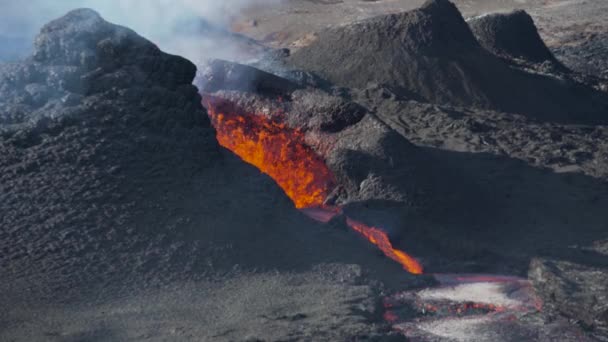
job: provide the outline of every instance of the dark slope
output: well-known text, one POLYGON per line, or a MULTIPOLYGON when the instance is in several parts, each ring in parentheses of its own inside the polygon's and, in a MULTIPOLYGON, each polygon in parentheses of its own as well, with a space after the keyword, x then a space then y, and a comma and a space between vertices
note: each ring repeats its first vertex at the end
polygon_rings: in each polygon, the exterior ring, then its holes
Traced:
POLYGON ((500 13, 490 14, 474 18, 468 21, 469 26, 482 46, 489 51, 499 56, 503 56, 508 58, 521 59, 535 63, 541 63, 546 61, 556 63, 557 61, 540 36, 533 20, 528 13, 522 10, 518 10, 510 13, 500 13))
MULTIPOLYGON (((36 308, 46 303, 53 306, 60 302, 81 303, 85 301, 118 298, 176 282, 224 277, 228 273, 271 270, 292 272, 307 271, 322 263, 359 263, 366 274, 403 286, 407 277, 398 265, 376 255, 373 248, 353 233, 321 226, 298 212, 274 182, 218 146, 196 89, 192 84, 196 69, 193 64, 182 58, 166 54, 131 30, 108 23, 91 10, 76 10, 44 27, 37 40, 34 56, 20 63, 1 66, 0 77, 0 254, 1 302, 4 307, 36 308)), ((16 329, 12 324, 15 312, 11 310, 0 316, 0 322, 16 329)), ((349 327, 345 325, 334 338, 346 338, 349 327)), ((281 332, 286 334, 295 326, 287 325, 281 332)))
POLYGON ((398 95, 434 103, 497 109, 509 112, 517 112, 548 121, 573 122, 605 122, 608 101, 605 96, 588 87, 556 77, 529 73, 512 67, 481 47, 456 7, 447 0, 430 0, 422 7, 413 11, 379 17, 342 27, 329 29, 320 33, 317 41, 297 51, 286 62, 294 67, 315 72, 336 84, 349 87, 364 88, 369 82, 382 84, 395 88, 398 95))

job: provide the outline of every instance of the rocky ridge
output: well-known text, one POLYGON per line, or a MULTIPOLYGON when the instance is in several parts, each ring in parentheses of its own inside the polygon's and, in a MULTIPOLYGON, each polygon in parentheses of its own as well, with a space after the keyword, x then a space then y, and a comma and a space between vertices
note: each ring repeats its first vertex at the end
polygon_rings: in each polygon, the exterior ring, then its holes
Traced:
POLYGON ((298 50, 285 60, 288 66, 313 72, 337 85, 358 88, 364 88, 373 83, 392 88, 399 97, 425 102, 489 109, 522 114, 538 120, 567 123, 604 123, 608 99, 605 94, 559 73, 552 73, 548 70, 538 71, 515 68, 482 47, 456 7, 448 0, 433 0, 425 3, 421 8, 411 11, 372 18, 347 26, 331 28, 319 33, 319 38, 311 44, 298 50))

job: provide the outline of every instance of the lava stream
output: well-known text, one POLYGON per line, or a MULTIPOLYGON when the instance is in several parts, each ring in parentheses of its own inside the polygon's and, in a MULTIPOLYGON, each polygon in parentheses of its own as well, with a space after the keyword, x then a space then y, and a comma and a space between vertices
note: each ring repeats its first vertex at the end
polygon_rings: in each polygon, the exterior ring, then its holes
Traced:
MULTIPOLYGON (((322 222, 327 222, 340 213, 342 209, 323 206, 324 200, 335 184, 333 175, 322 159, 305 143, 305 136, 303 132, 289 127, 280 120, 269 118, 263 115, 237 113, 234 108, 222 109, 222 102, 210 97, 204 97, 203 103, 207 109, 211 121, 217 132, 217 139, 220 144, 274 179, 291 199, 296 207, 315 220, 322 222)), ((349 227, 356 231, 381 250, 386 256, 402 265, 404 269, 413 274, 421 274, 423 270, 421 265, 413 258, 406 253, 393 247, 386 233, 380 229, 369 226, 347 217, 346 222, 349 227)))
POLYGON ((347 225, 368 239, 373 244, 377 246, 386 256, 402 265, 405 270, 413 274, 423 274, 423 269, 420 263, 406 253, 393 247, 386 233, 378 228, 371 227, 347 217, 347 225))
POLYGON ((275 180, 278 184, 292 200, 297 208, 302 208, 322 205, 326 196, 334 184, 332 173, 327 167, 322 159, 315 154, 304 142, 304 133, 298 130, 288 128, 286 124, 261 115, 242 115, 217 111, 213 99, 204 99, 211 121, 217 132, 217 138, 219 143, 239 156, 246 162, 255 166, 275 180))

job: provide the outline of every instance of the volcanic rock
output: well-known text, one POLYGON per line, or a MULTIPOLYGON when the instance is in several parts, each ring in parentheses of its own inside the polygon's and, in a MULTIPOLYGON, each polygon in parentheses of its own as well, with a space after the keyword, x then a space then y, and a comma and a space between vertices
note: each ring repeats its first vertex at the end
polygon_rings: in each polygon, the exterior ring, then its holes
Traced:
MULTIPOLYGON (((394 307, 412 324, 403 327, 415 339, 496 341, 500 340, 587 341, 604 335, 605 285, 603 257, 573 255, 570 248, 605 236, 607 193, 606 185, 608 146, 603 142, 608 135, 606 125, 596 125, 605 113, 603 96, 559 73, 527 66, 538 63, 515 51, 530 55, 544 44, 540 39, 519 48, 506 44, 514 39, 496 39, 496 45, 509 50, 499 53, 471 39, 472 33, 449 1, 429 1, 421 10, 382 17, 324 31, 316 42, 295 52, 287 63, 315 72, 343 88, 299 89, 282 102, 245 93, 216 91, 216 95, 238 104, 247 113, 259 113, 271 117, 283 117, 288 126, 306 132, 306 143, 324 158, 339 184, 326 203, 344 205, 344 215, 377 225, 390 234, 392 244, 421 257, 428 272, 474 272, 485 287, 492 276, 478 273, 525 275, 532 257, 543 255, 531 264, 529 276, 545 304, 519 297, 520 291, 500 282, 495 287, 511 299, 516 298, 526 303, 527 313, 467 317, 450 315, 444 320, 422 309, 428 324, 412 318, 410 311, 394 307), (335 122, 336 129, 324 130, 319 123, 335 122), (542 254, 545 249, 560 248, 551 255, 542 254), (411 329, 412 325, 422 325, 422 332, 411 329), (365 109, 360 117, 354 108, 365 109), (515 58, 530 63, 512 63, 515 58), (580 318, 579 326, 570 325, 580 318)), ((523 17, 507 15, 499 27, 513 29, 512 20, 523 17)), ((487 34, 503 37, 497 29, 487 34)), ((484 291, 470 290, 476 296, 484 291)), ((467 307, 471 301, 460 298, 467 307)), ((527 28, 537 30, 528 21, 527 28)))
MULTIPOLYGON (((327 203, 344 205, 349 203, 375 200, 414 204, 417 188, 424 187, 422 179, 414 175, 418 166, 415 161, 420 161, 419 151, 410 143, 371 114, 368 109, 349 98, 348 94, 341 93, 339 89, 330 89, 329 92, 318 88, 305 88, 286 93, 284 98, 279 99, 266 96, 265 91, 253 92, 249 90, 232 90, 228 84, 225 89, 217 90, 213 92, 203 92, 204 96, 214 97, 214 110, 220 113, 237 113, 244 116, 251 115, 259 115, 287 123, 287 127, 306 133, 306 144, 314 149, 325 162, 337 181, 336 187, 327 199, 327 203)), ((265 75, 265 73, 252 67, 224 61, 224 72, 235 69, 250 70, 249 75, 265 75)), ((225 77, 218 72, 215 78, 220 79, 225 77)), ((290 81, 281 78, 279 85, 290 81)), ((246 77, 241 82, 245 82, 250 78, 246 77)))
POLYGON ((332 201, 342 204, 370 201, 386 201, 390 203, 399 203, 403 205, 414 205, 418 202, 417 193, 427 185, 424 178, 419 171, 425 167, 421 160, 421 153, 415 146, 373 116, 367 115, 358 124, 338 133, 333 138, 333 149, 325 155, 327 164, 334 173, 339 183, 332 201))
MULTIPOLYGON (((407 91, 410 82, 424 82, 424 78, 413 74, 415 66, 408 66, 412 61, 410 53, 421 51, 438 54, 450 52, 450 48, 461 50, 470 50, 475 48, 478 44, 454 5, 448 1, 430 1, 419 10, 375 18, 350 25, 321 32, 316 42, 295 52, 289 60, 292 65, 319 73, 337 84, 354 87, 365 87, 369 82, 390 83, 403 87, 402 91, 407 91)), ((431 92, 420 89, 421 96, 431 92)))
POLYGON ((470 19, 468 23, 476 37, 482 46, 489 51, 499 56, 515 59, 523 59, 535 63, 541 63, 546 61, 557 63, 557 61, 540 36, 533 20, 528 13, 522 10, 518 10, 510 13, 498 13, 485 15, 470 19))
POLYGON ((608 270, 608 255, 606 251, 607 242, 600 243, 604 250, 577 250, 555 253, 551 256, 533 259, 530 265, 529 276, 543 300, 543 310, 554 315, 558 314, 566 317, 575 322, 592 335, 602 340, 608 338, 608 270))
POLYGON ((388 284, 403 286, 407 275, 392 261, 361 250, 372 249, 356 235, 323 227, 295 210, 292 203, 271 179, 219 147, 193 81, 197 67, 185 59, 163 53, 156 46, 127 28, 110 24, 93 11, 80 8, 45 26, 37 38, 33 56, 19 63, 0 65, 0 277, 1 305, 9 309, 0 314, 0 340, 48 340, 50 335, 68 339, 126 339, 154 334, 162 339, 186 338, 235 340, 247 336, 272 340, 309 336, 312 332, 328 340, 343 340, 361 335, 372 336, 390 335, 381 324, 370 326, 362 316, 376 317, 376 289, 366 279, 384 274, 388 284), (243 296, 260 299, 246 303, 251 315, 240 315, 243 296), (193 312, 205 311, 202 328, 200 317, 191 322, 193 312), (170 323, 159 323, 160 317, 181 317, 170 323), (294 292, 304 296, 301 303, 292 302, 294 292), (163 309, 152 305, 163 297, 163 309), (340 316, 340 327, 329 324, 340 316), (279 291, 267 284, 282 284, 279 291), (158 324, 168 324, 159 331, 158 324))
MULTIPOLYGON (((158 335, 158 339, 229 340, 372 340, 389 336, 385 325, 372 323, 380 317, 378 287, 370 284, 369 278, 384 281, 388 288, 403 290, 418 283, 344 226, 349 217, 378 227, 389 234, 393 245, 420 257, 433 272, 495 272, 520 275, 541 248, 579 244, 605 234, 607 197, 605 127, 536 122, 534 118, 577 121, 560 111, 542 116, 567 102, 547 106, 547 91, 557 102, 588 93, 563 80, 522 71, 483 49, 449 1, 430 1, 421 10, 380 18, 327 32, 325 38, 340 31, 350 51, 338 54, 342 61, 365 60, 368 64, 347 66, 358 72, 340 76, 346 84, 366 73, 374 83, 361 76, 360 89, 305 87, 323 83, 303 72, 302 82, 292 81, 253 68, 221 61, 213 62, 212 79, 204 95, 221 98, 228 114, 261 115, 293 131, 308 145, 332 171, 338 184, 325 203, 346 206, 328 225, 317 224, 295 210, 286 195, 269 178, 218 146, 197 89, 191 85, 197 68, 183 58, 167 55, 132 31, 108 23, 90 10, 77 10, 43 28, 33 56, 21 63, 0 65, 0 273, 1 306, 13 309, 0 313, 0 340, 126 340, 158 335), (539 97, 534 117, 459 106, 509 106, 492 76, 505 81, 514 96, 535 85, 540 94, 524 96, 519 108, 527 109, 533 96, 539 97), (428 103, 433 96, 449 102, 446 106, 428 103), (378 57, 379 74, 370 69, 372 58, 378 57), (375 44, 373 54, 364 47, 375 44)), ((580 319, 581 326, 599 337, 605 330, 605 295, 604 244, 574 256, 561 250, 532 263, 530 275, 550 314, 580 319)), ((542 313, 534 312, 511 325, 478 323, 458 327, 453 320, 440 321, 428 331, 446 334, 436 340, 471 337, 467 329, 482 326, 487 340, 518 339, 516 325, 538 340, 553 340, 560 335, 563 318, 543 337, 542 313)), ((591 106, 583 95, 568 108, 591 106)), ((331 72, 343 66, 318 64, 331 72)))
POLYGON ((351 101, 347 101, 343 97, 332 95, 322 91, 316 90, 306 90, 304 91, 297 91, 292 94, 292 105, 288 119, 291 125, 302 128, 310 129, 323 132, 334 133, 338 132, 357 123, 365 116, 366 112, 365 108, 351 101))
POLYGON ((525 114, 537 119, 564 122, 606 122, 607 97, 589 87, 559 77, 536 74, 515 68, 487 51, 478 43, 470 29, 455 6, 449 0, 429 0, 420 8, 412 11, 373 18, 349 25, 329 29, 319 33, 318 39, 310 45, 299 49, 286 60, 293 67, 314 72, 337 85, 364 89, 370 82, 393 88, 400 97, 434 103, 497 109, 503 111, 525 114))
POLYGON ((416 250, 417 255, 440 250, 442 256, 449 255, 446 271, 454 270, 522 273, 539 248, 574 241, 562 237, 581 223, 573 207, 586 208, 590 214, 585 217, 588 234, 597 235, 595 228, 607 218, 601 203, 606 203, 607 188, 602 181, 580 175, 562 174, 576 165, 577 169, 595 177, 603 177, 606 173, 604 158, 607 150, 599 141, 608 134, 603 127, 584 126, 576 127, 536 122, 524 116, 493 111, 443 106, 401 99, 395 88, 373 85, 361 90, 333 88, 329 92, 319 89, 299 89, 282 101, 245 92, 219 91, 211 94, 222 99, 221 113, 231 106, 239 110, 227 110, 245 115, 255 114, 273 118, 305 133, 305 142, 322 158, 335 177, 337 187, 326 198, 326 204, 344 205, 347 215, 381 227, 390 227, 391 236, 406 250, 416 250), (585 198, 595 198, 593 208, 568 194, 585 189, 585 198), (354 119, 345 124, 331 113, 343 113, 354 119), (320 122, 340 124, 333 130, 322 129, 320 122), (543 207, 530 212, 536 203, 543 203, 543 207), (363 108, 363 116, 359 118, 359 110, 350 109, 363 108), (538 236, 548 236, 539 242, 538 236), (554 212, 564 213, 559 218, 554 212), (432 247, 421 247, 428 242, 432 247), (555 174, 544 168, 553 168, 555 174))
POLYGON ((0 162, 2 173, 3 212, 1 216, 3 252, 3 261, 14 266, 3 279, 13 279, 27 269, 38 290, 49 295, 57 289, 45 288, 59 274, 33 260, 54 260, 55 268, 81 270, 79 277, 56 278, 54 286, 83 291, 77 284, 87 283, 105 274, 105 268, 113 268, 117 276, 130 268, 132 274, 163 271, 171 268, 169 260, 187 257, 186 251, 195 245, 174 248, 174 255, 167 259, 152 251, 174 245, 181 246, 179 235, 197 225, 184 210, 191 194, 184 188, 199 183, 193 177, 218 164, 223 158, 192 81, 197 68, 185 59, 163 53, 152 44, 129 29, 109 24, 93 11, 84 9, 74 11, 44 27, 38 37, 33 57, 21 63, 3 65, 0 77, 1 101, 2 158, 0 162), (178 226, 185 230, 168 234, 178 226), (183 210, 173 207, 182 202, 183 210))
POLYGON ((210 93, 220 90, 233 90, 249 92, 271 96, 278 96, 285 95, 294 91, 299 86, 285 79, 252 67, 241 64, 220 60, 210 60, 205 66, 196 82, 201 91, 210 93))

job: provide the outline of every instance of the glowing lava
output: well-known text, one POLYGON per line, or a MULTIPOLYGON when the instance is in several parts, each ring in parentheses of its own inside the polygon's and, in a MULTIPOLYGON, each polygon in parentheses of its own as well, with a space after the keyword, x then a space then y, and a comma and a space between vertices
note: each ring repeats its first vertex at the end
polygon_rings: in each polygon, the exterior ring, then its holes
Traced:
POLYGON ((275 180, 278 184, 292 200, 297 208, 303 208, 322 205, 334 183, 332 174, 323 161, 312 149, 305 144, 303 132, 288 127, 283 123, 261 115, 242 115, 217 111, 212 100, 207 100, 206 106, 213 125, 217 132, 217 139, 222 146, 232 151, 245 161, 255 166, 275 180))
MULTIPOLYGON (((232 108, 222 109, 221 102, 206 96, 204 103, 211 121, 217 132, 217 139, 220 144, 274 179, 292 200, 297 208, 302 209, 305 214, 318 221, 327 222, 340 213, 342 209, 323 206, 324 200, 335 184, 333 175, 324 162, 305 142, 304 132, 289 127, 279 119, 275 119, 262 115, 238 113, 232 108)), ((393 247, 386 233, 378 228, 368 226, 360 222, 347 218, 347 225, 378 247, 386 256, 402 265, 404 269, 413 274, 421 274, 423 270, 421 265, 408 254, 393 247)))
POLYGON ((420 263, 406 253, 393 247, 386 233, 378 228, 368 226, 360 222, 347 218, 347 225, 368 239, 373 244, 377 246, 386 256, 402 265, 404 269, 413 274, 423 274, 423 269, 420 263))
MULTIPOLYGON (((422 274, 423 270, 422 265, 412 257, 403 251, 393 248, 392 244, 389 239, 387 234, 382 230, 375 227, 371 227, 353 219, 346 217, 346 224, 352 229, 356 231, 381 250, 385 256, 401 264, 406 271, 413 274, 422 274)), ((340 208, 328 207, 324 207, 306 208, 302 209, 303 213, 317 221, 327 223, 336 216, 343 213, 340 208)))

